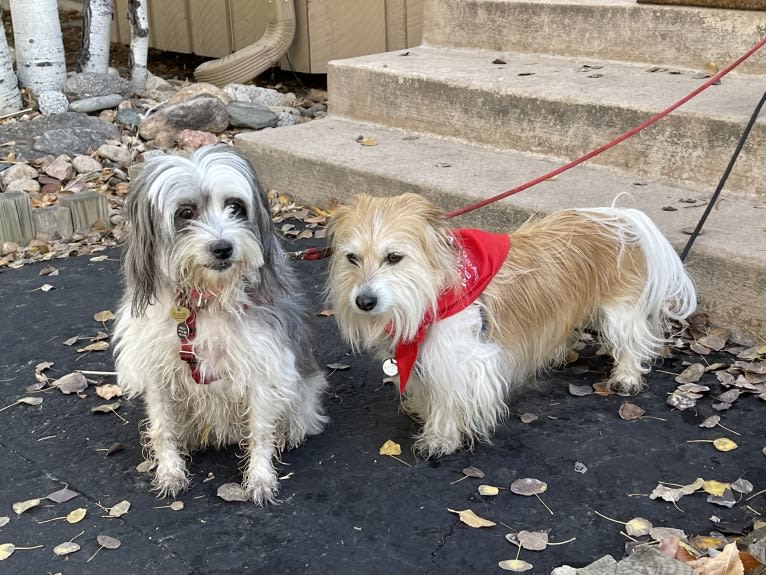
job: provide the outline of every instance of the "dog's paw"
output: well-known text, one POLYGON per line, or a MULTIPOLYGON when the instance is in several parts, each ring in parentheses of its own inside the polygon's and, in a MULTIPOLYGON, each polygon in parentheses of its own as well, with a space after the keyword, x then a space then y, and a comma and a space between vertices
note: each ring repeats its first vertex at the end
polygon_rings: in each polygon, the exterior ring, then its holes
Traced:
POLYGON ((245 479, 242 486, 250 500, 259 505, 273 504, 277 503, 276 497, 279 490, 279 483, 276 473, 272 470, 250 470, 245 479))
POLYGON ((160 498, 170 497, 174 497, 188 489, 190 481, 185 469, 171 468, 162 469, 158 467, 152 482, 152 488, 160 498))
POLYGON ((462 447, 462 439, 459 437, 447 437, 429 436, 423 435, 416 440, 413 446, 413 453, 420 459, 435 459, 452 453, 458 450, 462 447))
POLYGON ((628 396, 635 395, 642 391, 645 387, 644 381, 640 374, 612 374, 607 383, 610 390, 621 396, 628 396))

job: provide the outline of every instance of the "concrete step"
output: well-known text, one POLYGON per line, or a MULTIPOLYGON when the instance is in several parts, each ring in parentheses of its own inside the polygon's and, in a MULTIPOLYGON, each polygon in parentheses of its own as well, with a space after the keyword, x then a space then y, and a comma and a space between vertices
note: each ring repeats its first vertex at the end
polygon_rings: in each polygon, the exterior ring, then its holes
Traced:
MULTIPOLYGON (((539 0, 535 1, 503 0, 426 0, 424 8, 423 43, 432 45, 452 47, 486 49, 617 60, 685 67, 702 70, 708 62, 716 62, 722 67, 734 60, 762 38, 766 29, 766 11, 716 9, 687 6, 662 6, 637 4, 634 0, 539 0)), ((766 50, 762 50, 741 66, 742 73, 766 74, 766 50)))
MULTIPOLYGON (((683 97, 705 81, 686 70, 651 69, 638 65, 586 58, 568 58, 504 52, 420 47, 408 50, 331 62, 328 74, 331 113, 352 119, 446 136, 502 148, 572 159, 605 143, 683 97)), ((766 76, 731 74, 657 124, 593 161, 645 177, 714 186, 724 169, 745 124, 766 87, 766 76)), ((766 197, 766 115, 758 121, 730 179, 727 189, 743 195, 766 197)))
MULTIPOLYGON (((332 200, 345 201, 360 191, 383 196, 416 191, 448 210, 491 196, 543 174, 560 165, 552 161, 436 137, 331 117, 292 127, 239 134, 235 144, 249 156, 266 188, 291 193, 304 204, 328 206, 332 200), (373 138, 377 145, 363 146, 357 140, 359 136, 373 138)), ((725 193, 713 212, 686 262, 699 290, 701 305, 717 322, 766 337, 766 240, 765 201, 755 198, 748 199, 725 193)), ((679 252, 689 237, 682 231, 695 225, 711 192, 637 177, 627 177, 612 170, 582 165, 538 186, 457 219, 455 224, 495 230, 513 229, 534 212, 549 212, 556 209, 610 205, 619 194, 631 194, 618 200, 619 205, 639 207, 650 215, 679 252)))

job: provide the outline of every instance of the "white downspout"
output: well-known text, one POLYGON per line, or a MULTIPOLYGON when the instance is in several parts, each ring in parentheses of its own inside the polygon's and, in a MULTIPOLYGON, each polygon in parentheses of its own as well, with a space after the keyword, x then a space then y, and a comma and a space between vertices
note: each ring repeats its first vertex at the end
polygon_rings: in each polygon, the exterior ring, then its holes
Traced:
POLYGON ((288 50, 294 39, 296 25, 294 0, 272 0, 273 8, 270 20, 263 35, 258 41, 229 55, 219 59, 206 62, 196 68, 194 74, 197 81, 210 83, 221 87, 231 83, 242 83, 252 79, 275 64, 288 50))

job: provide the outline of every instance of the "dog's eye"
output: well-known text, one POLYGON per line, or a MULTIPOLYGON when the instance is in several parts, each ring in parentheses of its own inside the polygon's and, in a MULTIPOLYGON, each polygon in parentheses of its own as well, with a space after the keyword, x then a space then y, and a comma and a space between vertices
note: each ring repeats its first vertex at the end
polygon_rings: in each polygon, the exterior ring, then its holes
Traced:
POLYGON ((233 217, 238 218, 242 218, 246 217, 246 210, 244 205, 238 201, 234 200, 226 203, 227 208, 233 217))
POLYGON ((358 265, 359 261, 356 255, 352 253, 350 253, 346 255, 348 262, 354 265, 358 265))
POLYGON ((176 218, 183 220, 190 220, 195 218, 195 212, 193 208, 188 206, 184 206, 179 208, 176 212, 176 218))
POLYGON ((401 254, 397 252, 392 252, 388 254, 387 253, 386 260, 388 263, 393 265, 398 263, 402 260, 404 256, 401 254))

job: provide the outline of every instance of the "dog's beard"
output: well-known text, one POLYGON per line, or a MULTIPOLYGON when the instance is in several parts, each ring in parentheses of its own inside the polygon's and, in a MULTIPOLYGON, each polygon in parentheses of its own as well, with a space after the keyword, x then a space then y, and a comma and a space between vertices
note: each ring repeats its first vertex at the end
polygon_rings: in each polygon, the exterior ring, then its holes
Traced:
POLYGON ((217 259, 210 253, 209 246, 214 239, 203 230, 191 229, 179 235, 173 248, 168 255, 167 274, 178 289, 195 291, 212 294, 221 305, 225 307, 236 304, 244 299, 247 288, 260 283, 260 269, 264 264, 264 258, 260 242, 245 226, 239 226, 226 233, 226 237, 231 243, 234 250, 231 257, 223 261, 217 259))

